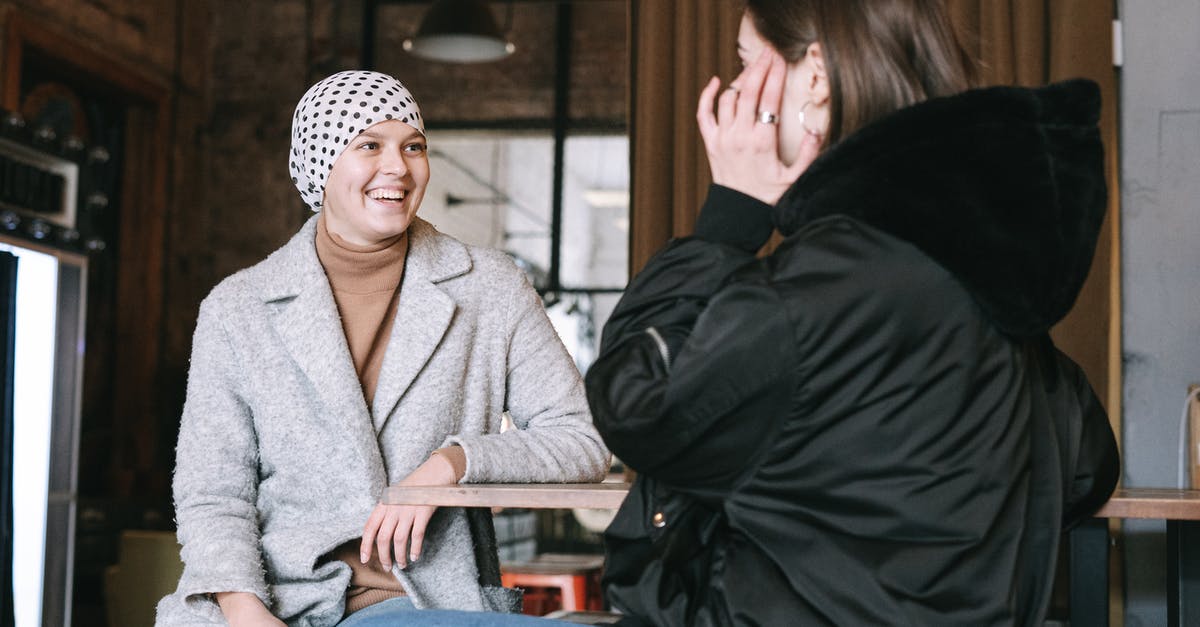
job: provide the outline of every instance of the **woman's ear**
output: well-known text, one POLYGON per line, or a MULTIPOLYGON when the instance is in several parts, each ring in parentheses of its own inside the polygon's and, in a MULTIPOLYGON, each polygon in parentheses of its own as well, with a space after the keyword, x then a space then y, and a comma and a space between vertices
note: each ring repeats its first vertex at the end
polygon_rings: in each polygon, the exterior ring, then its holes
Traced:
POLYGON ((805 54, 804 62, 810 65, 812 83, 810 89, 813 104, 820 106, 825 104, 828 100, 830 91, 828 77, 821 47, 818 42, 813 42, 808 47, 805 54))

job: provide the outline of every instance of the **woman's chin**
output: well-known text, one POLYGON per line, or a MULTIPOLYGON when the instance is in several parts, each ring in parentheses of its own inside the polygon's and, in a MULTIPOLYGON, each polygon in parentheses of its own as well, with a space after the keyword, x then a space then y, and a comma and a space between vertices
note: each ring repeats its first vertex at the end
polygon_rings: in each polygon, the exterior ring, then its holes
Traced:
POLYGON ((390 213, 385 215, 377 215, 372 222, 372 229, 378 237, 380 241, 395 237, 407 231, 413 220, 414 214, 407 211, 402 211, 398 210, 394 213, 390 213))

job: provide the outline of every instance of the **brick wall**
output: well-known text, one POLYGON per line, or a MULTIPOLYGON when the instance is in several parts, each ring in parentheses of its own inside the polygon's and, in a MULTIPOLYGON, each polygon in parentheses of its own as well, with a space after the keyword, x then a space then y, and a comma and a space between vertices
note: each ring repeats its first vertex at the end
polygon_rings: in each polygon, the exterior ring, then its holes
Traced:
POLYGON ((78 36, 84 41, 102 45, 106 52, 135 64, 142 69, 165 78, 173 72, 176 58, 176 13, 180 5, 180 0, 107 0, 100 2, 81 0, 0 0, 0 14, 6 15, 11 11, 19 11, 64 33, 78 36))

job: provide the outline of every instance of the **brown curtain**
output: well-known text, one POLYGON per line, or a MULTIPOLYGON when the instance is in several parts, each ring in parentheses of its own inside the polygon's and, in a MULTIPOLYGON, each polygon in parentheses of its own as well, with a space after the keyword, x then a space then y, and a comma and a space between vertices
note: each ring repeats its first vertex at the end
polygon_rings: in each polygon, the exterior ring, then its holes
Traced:
MULTIPOLYGON (((630 267, 635 273, 670 237, 689 234, 710 176, 694 116, 699 91, 714 73, 727 83, 736 73, 736 35, 740 17, 737 0, 630 0, 631 32, 631 216, 630 267)), ((1091 273, 1072 313, 1052 332, 1059 345, 1081 365, 1117 423, 1120 407, 1119 312, 1118 249, 1115 73, 1112 66, 1112 0, 948 0, 948 5, 968 44, 982 62, 985 83, 1034 86, 1081 75, 1100 84, 1103 98, 1102 129, 1108 157, 1109 210, 1091 273)))
POLYGON ((635 273, 671 237, 689 234, 710 179, 707 161, 694 118, 699 92, 713 75, 720 76, 724 84, 736 77, 736 38, 741 14, 737 2, 705 0, 630 0, 631 48, 630 159, 631 163, 630 248, 630 269, 635 273))

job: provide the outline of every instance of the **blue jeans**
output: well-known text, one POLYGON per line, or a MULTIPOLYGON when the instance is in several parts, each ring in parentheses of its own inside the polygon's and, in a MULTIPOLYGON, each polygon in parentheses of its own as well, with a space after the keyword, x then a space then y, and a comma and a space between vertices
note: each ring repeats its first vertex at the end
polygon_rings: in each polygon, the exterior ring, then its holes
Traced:
POLYGON ((336 627, 394 627, 400 625, 409 625, 425 627, 549 627, 569 625, 573 623, 518 614, 435 609, 425 610, 417 610, 408 597, 396 597, 367 607, 352 614, 339 623, 336 627))

